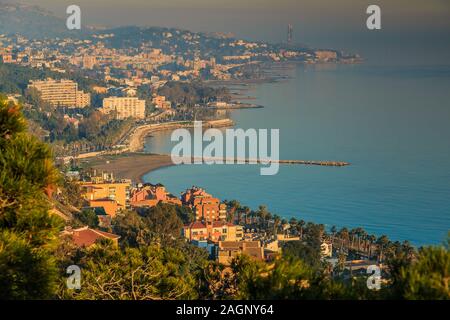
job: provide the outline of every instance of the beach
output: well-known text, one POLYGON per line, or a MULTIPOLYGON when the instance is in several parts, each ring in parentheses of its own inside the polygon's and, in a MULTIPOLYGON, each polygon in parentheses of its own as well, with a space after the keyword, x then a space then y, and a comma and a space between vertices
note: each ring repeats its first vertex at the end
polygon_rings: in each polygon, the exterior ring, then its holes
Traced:
POLYGON ((169 155, 150 154, 138 153, 125 153, 127 154, 115 155, 111 155, 99 156, 82 163, 83 167, 91 168, 96 170, 108 172, 113 172, 117 178, 130 179, 134 182, 139 183, 143 182, 142 180, 142 176, 151 171, 161 168, 174 165, 169 155))

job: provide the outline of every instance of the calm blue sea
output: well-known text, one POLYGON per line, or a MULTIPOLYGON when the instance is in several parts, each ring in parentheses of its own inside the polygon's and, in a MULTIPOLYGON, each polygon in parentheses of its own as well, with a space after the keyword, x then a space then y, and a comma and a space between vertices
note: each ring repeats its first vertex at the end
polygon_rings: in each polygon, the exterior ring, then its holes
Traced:
MULTIPOLYGON (((280 153, 282 159, 339 160, 351 162, 349 167, 323 167, 292 165, 283 165, 276 176, 260 176, 258 165, 186 165, 161 169, 145 176, 146 181, 164 183, 172 193, 178 194, 194 184, 223 199, 238 199, 242 204, 255 208, 261 204, 267 205, 270 211, 285 217, 293 217, 330 226, 364 227, 367 231, 378 235, 385 234, 395 240, 410 240, 414 245, 434 244, 443 242, 450 228, 450 67, 387 67, 360 65, 298 67, 288 71, 291 78, 288 82, 255 85, 249 93, 257 98, 255 103, 265 105, 264 109, 235 111, 230 114, 239 128, 280 128, 280 153)), ((147 139, 146 150, 155 153, 169 153, 171 149, 170 132, 161 132, 147 139)))

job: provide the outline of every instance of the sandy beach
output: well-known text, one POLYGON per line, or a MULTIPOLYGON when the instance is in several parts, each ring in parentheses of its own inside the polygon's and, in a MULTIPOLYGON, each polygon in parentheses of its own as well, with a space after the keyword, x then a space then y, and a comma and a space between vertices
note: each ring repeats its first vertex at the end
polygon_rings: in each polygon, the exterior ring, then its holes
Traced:
MULTIPOLYGON (((128 148, 124 151, 115 152, 115 154, 98 152, 93 152, 79 155, 77 158, 83 168, 90 168, 107 172, 113 172, 117 178, 130 179, 135 183, 143 182, 142 177, 147 173, 160 168, 174 165, 170 156, 166 155, 142 153, 140 152, 144 147, 145 138, 154 131, 171 130, 184 127, 189 128, 193 126, 193 122, 185 121, 183 122, 175 122, 156 124, 150 124, 141 126, 135 129, 130 135, 127 140, 128 148)), ((212 120, 202 123, 205 128, 215 127, 228 127, 234 124, 231 119, 221 119, 219 120, 212 120)))
POLYGON ((116 177, 129 179, 137 183, 142 182, 142 176, 151 171, 161 168, 174 165, 170 156, 166 155, 135 153, 128 153, 115 156, 111 155, 105 156, 100 156, 89 160, 82 163, 82 167, 91 168, 101 171, 113 172, 116 177))

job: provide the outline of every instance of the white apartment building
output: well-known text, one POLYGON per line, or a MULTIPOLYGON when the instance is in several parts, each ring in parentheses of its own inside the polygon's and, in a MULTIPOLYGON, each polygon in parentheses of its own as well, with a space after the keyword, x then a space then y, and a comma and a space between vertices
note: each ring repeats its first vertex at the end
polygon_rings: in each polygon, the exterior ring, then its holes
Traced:
POLYGON ((116 115, 116 119, 128 119, 126 118, 145 119, 145 100, 140 100, 136 97, 109 97, 104 99, 103 100, 103 107, 101 111, 106 114, 109 114, 114 111, 116 115))
POLYGON ((90 105, 90 94, 78 90, 78 84, 71 80, 58 80, 49 79, 41 81, 30 81, 30 84, 28 86, 29 89, 34 88, 39 92, 42 99, 43 100, 50 103, 52 105, 58 107, 81 108, 85 107, 90 105))

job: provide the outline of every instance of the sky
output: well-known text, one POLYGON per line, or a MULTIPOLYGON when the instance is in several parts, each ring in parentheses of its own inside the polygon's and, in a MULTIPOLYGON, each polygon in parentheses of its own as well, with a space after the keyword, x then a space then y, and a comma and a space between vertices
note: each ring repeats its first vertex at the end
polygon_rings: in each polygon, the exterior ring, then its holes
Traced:
POLYGON ((204 32, 232 32, 239 38, 275 42, 285 41, 286 37, 287 24, 291 23, 294 28, 294 41, 316 47, 333 48, 360 53, 377 61, 388 60, 405 63, 442 64, 450 64, 450 35, 450 0, 267 0, 89 0, 21 0, 21 2, 38 5, 47 9, 64 18, 66 7, 72 3, 81 6, 83 24, 103 26, 133 25, 175 27, 204 32), (382 18, 382 30, 371 31, 366 28, 366 8, 371 4, 380 5, 382 18))

